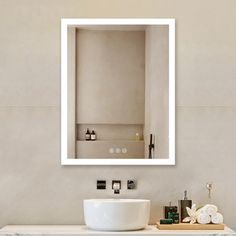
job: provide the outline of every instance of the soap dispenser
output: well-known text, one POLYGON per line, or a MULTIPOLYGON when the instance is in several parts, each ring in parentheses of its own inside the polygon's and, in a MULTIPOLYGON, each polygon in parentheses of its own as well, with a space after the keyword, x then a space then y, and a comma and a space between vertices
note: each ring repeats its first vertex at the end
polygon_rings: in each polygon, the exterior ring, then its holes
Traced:
POLYGON ((89 129, 87 127, 87 130, 85 134, 85 139, 86 141, 90 141, 91 139, 91 135, 89 129))
POLYGON ((187 194, 187 190, 185 190, 184 193, 184 198, 183 200, 179 200, 180 217, 182 223, 184 218, 185 219, 187 216, 188 218, 188 214, 186 208, 187 207, 191 208, 192 206, 192 200, 188 200, 187 194))
POLYGON ((92 130, 91 135, 91 140, 94 141, 97 139, 96 136, 96 134, 94 130, 92 130))

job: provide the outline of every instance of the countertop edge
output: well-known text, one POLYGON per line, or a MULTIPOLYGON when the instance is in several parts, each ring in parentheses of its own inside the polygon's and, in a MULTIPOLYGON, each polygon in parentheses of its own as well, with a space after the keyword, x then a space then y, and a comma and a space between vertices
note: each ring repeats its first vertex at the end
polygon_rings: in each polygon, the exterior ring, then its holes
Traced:
POLYGON ((89 229, 84 225, 7 225, 0 229, 0 236, 19 236, 24 235, 31 236, 41 235, 39 236, 46 235, 50 235, 48 236, 55 235, 65 236, 72 235, 81 235, 79 236, 88 235, 99 236, 103 235, 107 235, 117 236, 121 235, 123 236, 136 235, 140 236, 153 235, 168 235, 172 236, 177 235, 189 235, 187 236, 196 235, 212 235, 217 236, 215 235, 224 236, 222 235, 230 236, 236 235, 234 231, 228 227, 223 230, 161 230, 157 229, 155 225, 150 225, 146 228, 142 230, 134 231, 122 231, 118 232, 106 231, 97 231, 89 229))

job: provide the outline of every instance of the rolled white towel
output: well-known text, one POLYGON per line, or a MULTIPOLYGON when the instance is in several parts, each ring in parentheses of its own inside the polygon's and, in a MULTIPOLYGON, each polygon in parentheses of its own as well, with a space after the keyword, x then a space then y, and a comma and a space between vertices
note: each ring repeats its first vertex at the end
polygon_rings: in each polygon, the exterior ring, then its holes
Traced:
POLYGON ((197 216, 197 222, 200 224, 209 224, 211 222, 211 218, 208 214, 204 213, 199 213, 197 216))
POLYGON ((216 214, 218 210, 217 206, 210 204, 208 204, 206 205, 200 209, 200 210, 201 213, 205 213, 211 216, 216 214))
POLYGON ((214 224, 222 224, 223 222, 223 215, 220 213, 216 213, 216 214, 211 216, 211 222, 214 224))

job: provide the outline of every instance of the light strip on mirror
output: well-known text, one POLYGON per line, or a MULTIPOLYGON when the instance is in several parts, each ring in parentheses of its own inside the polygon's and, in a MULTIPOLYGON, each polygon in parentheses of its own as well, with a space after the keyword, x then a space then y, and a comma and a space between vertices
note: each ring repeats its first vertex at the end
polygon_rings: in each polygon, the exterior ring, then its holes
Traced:
POLYGON ((61 164, 63 165, 67 163, 67 145, 68 147, 67 138, 67 102, 68 98, 67 93, 67 67, 68 69, 67 60, 67 40, 68 26, 68 22, 62 19, 61 22, 61 164))
POLYGON ((175 164, 175 20, 171 19, 169 23, 169 159, 170 163, 175 164))
POLYGON ((155 19, 151 18, 145 19, 124 19, 126 18, 118 19, 114 18, 110 19, 94 19, 74 19, 68 18, 70 19, 61 19, 61 164, 64 165, 175 165, 175 19, 155 19), (67 99, 68 101, 67 92, 67 71, 68 67, 67 62, 67 58, 68 26, 79 26, 82 25, 169 25, 169 158, 167 159, 71 159, 67 158, 67 99))

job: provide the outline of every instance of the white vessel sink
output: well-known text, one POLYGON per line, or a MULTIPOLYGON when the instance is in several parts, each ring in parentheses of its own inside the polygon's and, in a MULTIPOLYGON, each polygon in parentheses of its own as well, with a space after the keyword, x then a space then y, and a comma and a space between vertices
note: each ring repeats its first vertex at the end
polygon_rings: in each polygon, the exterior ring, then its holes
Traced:
POLYGON ((136 199, 89 199, 84 201, 84 216, 86 225, 91 229, 109 231, 116 231, 137 230, 145 228, 148 224, 150 212, 150 200, 136 199))

